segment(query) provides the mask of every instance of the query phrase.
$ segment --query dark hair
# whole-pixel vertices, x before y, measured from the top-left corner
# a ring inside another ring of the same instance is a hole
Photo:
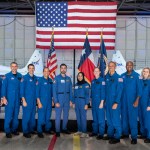
[[[67,65],[63,63],[63,64],[60,65],[60,69],[63,65],[64,66],[67,68]]]
[[[129,61],[125,63],[127,64],[126,65],[129,63],[131,63],[133,65],[135,64],[131,61]]]
[[[77,75],[77,80],[78,84],[82,84],[86,83],[85,78],[85,76],[83,72],[79,72]],[[79,81],[78,78],[79,74],[82,74],[83,78],[82,81]]]
[[[112,63],[116,66],[116,62],[112,61],[110,61],[109,64]]]
[[[11,62],[10,65],[11,66],[13,64],[17,65],[17,66],[19,65],[15,62]]]
[[[44,73],[45,69],[49,69],[48,70],[50,69],[48,67],[44,67],[43,70]]]
[[[29,64],[28,66],[28,70],[30,66],[35,67],[33,64]]]

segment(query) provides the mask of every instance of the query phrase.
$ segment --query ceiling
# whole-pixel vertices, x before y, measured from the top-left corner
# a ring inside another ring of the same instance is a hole
[[[68,1],[66,0],[0,0],[0,14],[3,15],[9,14],[14,15],[34,15],[35,13],[35,2],[40,1],[49,1],[53,2],[58,1]],[[99,1],[113,2],[113,1],[117,2],[118,6],[117,16],[118,15],[150,15],[150,0],[88,0],[86,1],[101,2]],[[74,0],[67,0],[70,1],[76,1]]]

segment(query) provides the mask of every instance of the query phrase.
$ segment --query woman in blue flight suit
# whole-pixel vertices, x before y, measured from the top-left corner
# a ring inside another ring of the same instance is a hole
[[[84,74],[83,72],[79,72],[77,76],[77,83],[75,84],[74,93],[73,102],[75,109],[77,120],[78,130],[79,131],[74,134],[75,135],[79,135],[81,137],[88,137],[87,130],[87,122],[86,115],[88,107],[89,101],[89,84],[85,81]]]
[[[139,101],[139,116],[140,128],[141,136],[138,138],[145,139],[144,142],[146,143],[150,143],[150,68],[144,68],[142,72],[142,78],[143,76],[142,82],[143,80],[142,85],[142,95]]]

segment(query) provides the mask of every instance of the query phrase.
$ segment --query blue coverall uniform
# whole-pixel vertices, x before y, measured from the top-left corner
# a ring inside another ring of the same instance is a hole
[[[4,129],[6,134],[8,134],[12,132],[16,132],[16,131],[18,127],[18,118],[20,106],[20,82],[22,78],[22,75],[19,73],[18,72],[15,76],[12,72],[10,72],[6,74],[4,80],[3,79],[2,90],[2,97],[4,97],[6,98],[8,103],[5,107],[5,116]]]
[[[103,106],[103,108],[99,108],[99,106],[102,100],[105,100],[105,82],[103,78],[99,77],[98,79],[94,79],[92,82],[91,87],[91,92],[92,104],[92,108],[93,124],[92,122],[93,132],[95,134],[100,134],[98,135],[103,136],[105,131],[105,111]]]
[[[21,81],[20,91],[20,95],[22,99],[24,97],[27,104],[27,106],[26,107],[22,106],[23,109],[22,124],[23,133],[29,133],[34,131],[36,124],[35,116],[36,112],[36,89],[37,77],[35,75],[31,76],[29,74],[29,73],[25,75]]]
[[[77,119],[78,131],[84,133],[88,132],[87,131],[87,118],[86,120],[87,115],[86,117],[87,110],[84,109],[85,105],[88,105],[89,103],[89,85],[88,83],[80,84],[76,83],[75,85],[74,92],[73,102],[75,105],[75,110]]]
[[[121,97],[123,86],[123,80],[116,72],[112,75],[109,74],[109,72],[106,76],[106,108],[106,113],[107,123],[108,127],[107,134],[109,138],[114,138],[118,140],[120,139],[122,131],[121,128],[121,121],[120,114],[121,116],[120,103]],[[117,103],[118,105],[116,109],[112,109],[113,104],[114,104]]]
[[[0,101],[1,99],[1,95],[2,83],[2,78],[0,76]]]
[[[128,136],[129,134],[129,127],[131,131],[131,136],[132,140],[136,140],[137,139],[138,129],[137,119],[138,117],[138,107],[134,107],[133,105],[136,100],[137,97],[142,95],[142,89],[141,80],[138,74],[134,71],[132,71],[132,72],[129,76],[126,71],[125,73],[121,75],[124,81],[123,84],[123,91],[121,104],[121,108],[122,112],[121,111],[122,125],[122,134]]]
[[[42,128],[45,124],[45,131],[48,132],[49,132],[52,126],[50,119],[51,118],[52,106],[52,97],[53,83],[51,79],[49,78],[47,79],[43,77],[41,77],[38,81],[36,91],[36,97],[39,98],[42,105],[42,108],[38,108],[38,124],[37,129],[38,133],[42,133],[43,132]]]
[[[56,76],[54,81],[53,84],[53,92],[54,102],[55,104],[58,103],[60,104],[60,107],[55,107],[56,115],[55,120],[55,124],[56,132],[60,132],[60,124],[62,110],[63,112],[63,124],[62,128],[63,130],[67,130],[67,125],[69,113],[70,103],[71,100],[72,102],[72,85],[71,78],[66,75],[64,78],[61,74],[57,76]]]
[[[146,138],[150,139],[150,111],[147,111],[147,107],[150,107],[150,79],[149,79],[144,80],[143,78],[142,83],[142,95],[139,101],[139,115],[140,129],[141,135],[144,137],[148,137]]]

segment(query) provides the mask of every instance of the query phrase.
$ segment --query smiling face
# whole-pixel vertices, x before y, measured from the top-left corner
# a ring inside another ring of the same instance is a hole
[[[43,72],[43,76],[46,78],[50,77],[49,76],[49,69],[48,68],[44,68]]]
[[[35,68],[34,66],[29,66],[28,69],[29,74],[32,75],[34,74]]]
[[[126,63],[126,69],[128,73],[129,71],[129,73],[133,71],[133,62],[130,61]]]
[[[60,67],[60,70],[61,74],[66,74],[67,70],[67,67],[64,65]]]
[[[100,72],[99,68],[95,68],[94,71],[94,75],[96,79],[99,78],[100,74]]]
[[[148,79],[150,76],[150,69],[148,68],[144,68],[142,72],[142,75],[144,79]]]
[[[116,64],[114,62],[110,62],[108,66],[109,71],[110,73],[114,73],[116,68]]]
[[[83,80],[83,76],[82,73],[79,73],[77,77],[78,80],[81,81]]]
[[[11,63],[10,67],[13,74],[16,74],[17,73],[18,65],[15,63]]]

